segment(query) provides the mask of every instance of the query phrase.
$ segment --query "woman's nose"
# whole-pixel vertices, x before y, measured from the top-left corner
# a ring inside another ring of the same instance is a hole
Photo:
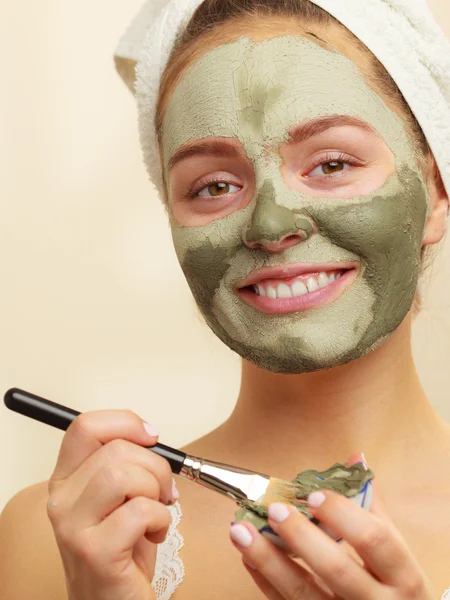
[[[287,233],[276,240],[271,241],[267,239],[256,240],[246,239],[245,242],[249,248],[263,250],[270,253],[281,253],[291,247],[308,238],[310,236],[303,230],[299,230],[295,232]]]
[[[250,248],[263,250],[270,253],[281,253],[291,247],[309,238],[315,229],[313,223],[307,216],[298,213],[276,203],[273,185],[271,181],[266,181],[262,188],[257,200],[250,225],[244,236],[244,242]]]

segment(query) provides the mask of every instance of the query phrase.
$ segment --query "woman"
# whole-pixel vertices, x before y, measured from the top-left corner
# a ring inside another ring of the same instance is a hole
[[[220,427],[184,448],[189,453],[290,479],[301,470],[358,460],[361,450],[376,476],[376,501],[368,512],[332,492],[310,496],[312,513],[346,540],[340,545],[301,515],[282,503],[270,505],[270,524],[300,559],[290,560],[246,522],[233,525],[228,539],[230,500],[180,479],[175,488],[166,461],[140,447],[155,442],[158,434],[131,411],[97,411],[80,415],[66,432],[52,479],[19,493],[4,510],[3,531],[18,540],[3,558],[1,574],[7,600],[18,598],[80,600],[165,598],[374,599],[437,599],[450,584],[450,467],[450,428],[432,408],[418,380],[411,353],[412,312],[424,254],[444,237],[448,207],[448,156],[436,140],[444,132],[429,123],[437,110],[445,129],[444,105],[430,102],[419,123],[411,109],[417,106],[423,80],[430,73],[430,88],[448,91],[445,73],[438,77],[431,61],[419,60],[422,70],[409,84],[418,88],[407,102],[390,75],[365,45],[329,13],[306,0],[183,0],[173,1],[148,33],[137,71],[137,94],[141,134],[147,167],[167,207],[175,249],[196,300],[209,326],[223,342],[243,357],[241,390],[233,414]],[[417,33],[416,15],[427,12],[422,2],[372,0],[352,7],[370,30],[383,11]],[[333,5],[344,23],[350,2],[335,0]],[[128,78],[132,56],[117,61],[121,73]],[[409,54],[398,55],[405,63],[396,76],[405,84]],[[384,36],[405,34],[386,20]],[[169,548],[181,535],[185,542],[178,555]],[[28,537],[39,538],[39,547],[29,550]],[[163,545],[173,512],[177,519]],[[179,497],[178,509],[164,507]]]

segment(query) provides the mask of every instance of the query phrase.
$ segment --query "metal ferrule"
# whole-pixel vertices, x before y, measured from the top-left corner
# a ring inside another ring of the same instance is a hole
[[[268,476],[264,475],[216,462],[203,460],[195,456],[187,455],[182,468],[179,474],[184,477],[228,496],[235,500],[246,500],[257,501],[263,497],[267,489],[270,479]]]

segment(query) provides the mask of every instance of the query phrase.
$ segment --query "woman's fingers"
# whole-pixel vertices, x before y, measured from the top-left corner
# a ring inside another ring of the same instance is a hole
[[[400,533],[386,514],[382,502],[377,500],[377,488],[374,492],[375,501],[373,513],[364,509],[344,496],[325,489],[308,495],[309,510],[319,526],[291,505],[274,503],[269,506],[268,524],[272,529],[301,561],[303,565],[298,565],[262,536],[251,523],[242,522],[232,527],[231,536],[246,562],[251,564],[246,567],[258,586],[270,600],[278,600],[278,596],[287,600],[344,598],[348,600],[376,600],[383,598],[430,597],[429,583]],[[325,532],[332,532],[338,538],[342,538],[354,555],[331,537]],[[359,456],[353,455],[347,464],[361,461]]]
[[[328,526],[348,542],[362,559],[367,569],[373,574],[384,584],[392,586],[401,587],[408,584],[416,571],[417,563],[400,534],[390,523],[379,516],[361,508],[340,494],[327,490],[321,490],[326,499],[320,507],[310,507],[311,513],[321,522]],[[364,586],[365,572],[360,569],[360,573],[357,578]],[[323,543],[330,543],[333,547],[337,545],[330,539],[324,539]],[[309,557],[305,557],[308,563],[316,570],[314,565],[310,563]]]
[[[279,503],[269,505],[269,525],[280,535],[295,554],[304,560],[319,577],[335,592],[348,600],[370,600],[376,598],[379,593],[379,589],[374,579],[343,550],[339,544],[322,531],[305,516],[297,511],[294,507]],[[334,529],[336,518],[330,523],[327,519],[323,519],[324,524],[328,526],[346,540],[347,538],[342,532],[342,528]],[[341,496],[342,500],[358,509],[358,507],[346,498]],[[348,527],[357,527],[352,522]],[[323,512],[319,518],[322,522]]]
[[[101,547],[101,554],[108,559],[130,551],[139,539],[143,536],[152,543],[159,543],[164,540],[171,522],[171,516],[169,510],[159,502],[143,497],[134,497],[118,508],[93,530],[95,539]]]
[[[68,483],[64,487],[66,498],[62,499],[66,504],[73,503],[96,471],[104,466],[121,462],[136,462],[156,475],[161,487],[161,501],[166,502],[173,500],[172,485],[172,473],[169,463],[164,459],[145,447],[154,445],[158,438],[147,435],[142,420],[136,415],[128,411],[95,411],[81,414],[69,427],[64,437],[55,469],[49,483],[50,498],[54,498],[63,481]]]
[[[69,566],[65,567],[69,572],[69,577],[77,571],[90,579],[99,577],[99,586],[117,584],[130,575],[129,570],[135,568],[133,557],[136,543],[144,536],[153,542],[152,538],[163,540],[170,525],[171,516],[167,508],[159,502],[143,497],[135,497],[125,503],[108,516],[104,521],[97,526],[82,530],[77,527],[66,527],[64,531],[57,531],[58,543],[61,547],[63,557],[70,554]],[[151,564],[146,564],[146,568],[151,570],[155,566]],[[73,580],[72,585],[79,585]],[[87,568],[88,572],[83,571]]]
[[[317,584],[312,574],[292,560],[259,533],[252,524],[246,522],[233,525],[230,535],[234,544],[242,553],[244,558],[255,567],[260,576],[253,573],[255,582],[265,594],[272,588],[275,592],[271,592],[274,600],[278,600],[279,596],[285,600],[304,598],[310,600],[324,600],[329,597]],[[262,581],[261,576],[266,582]]]
[[[124,439],[142,446],[154,445],[157,441],[157,436],[152,436],[145,430],[143,420],[130,410],[101,410],[99,411],[92,411],[80,414],[71,424],[64,435],[57,461],[51,480],[56,481],[65,479],[73,473],[86,459],[103,445],[115,439]]]
[[[345,552],[343,548],[292,506],[276,503],[269,506],[269,525],[286,543],[296,555],[303,559],[330,589],[347,600],[372,599],[377,598],[387,589],[410,590],[413,581],[416,591],[425,590],[425,579],[418,564],[398,531],[387,522],[356,505],[347,498],[329,490],[323,490],[310,495],[308,500],[317,499],[319,493],[326,499],[320,506],[310,506],[311,513],[321,523],[346,540],[363,560],[363,566],[359,565]]]
[[[168,461],[149,450],[123,439],[116,439],[102,446],[98,451],[91,455],[87,459],[67,480],[64,485],[65,503],[69,504],[75,502],[81,492],[93,477],[103,469],[108,470],[104,477],[111,477],[112,482],[115,473],[119,477],[118,471],[121,465],[128,463],[133,463],[143,468],[156,478],[160,489],[158,498],[165,503],[174,499],[172,490],[173,480],[173,475]],[[58,496],[56,490],[52,496]],[[117,481],[120,488],[121,482]]]
[[[157,551],[158,547],[156,543],[151,543],[144,535],[139,538],[133,549],[133,554],[134,560],[143,573],[147,573],[148,575],[149,581],[153,581],[155,570],[157,555]],[[166,538],[161,535],[161,536],[161,543]]]
[[[123,504],[127,499],[140,496],[155,500],[159,500],[160,490],[159,483],[155,476],[141,466],[131,463],[122,462],[116,464],[112,463],[98,470],[94,475],[73,505],[71,517],[81,530],[98,524],[117,508]]]
[[[170,511],[157,499],[165,501],[174,499],[172,472],[168,462],[145,447],[156,444],[157,436],[147,433],[142,420],[131,411],[99,411],[80,415],[66,431],[53,475],[49,482],[50,497],[47,510],[63,562],[69,596],[82,599],[107,598],[111,600],[127,598],[146,598],[152,595],[151,582],[154,574],[156,557],[156,544],[164,541],[171,519]]]
[[[285,600],[265,578],[260,574],[256,568],[248,563],[243,559],[243,565],[257,586],[264,595],[268,600]]]

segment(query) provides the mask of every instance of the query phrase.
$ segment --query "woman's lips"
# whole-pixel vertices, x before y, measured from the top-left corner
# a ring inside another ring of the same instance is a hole
[[[303,275],[311,275],[322,272],[330,273],[331,271],[352,269],[360,267],[357,262],[339,262],[337,263],[304,263],[288,264],[275,267],[266,267],[254,270],[243,280],[236,285],[237,289],[257,284],[268,279],[279,279],[283,280]]]
[[[356,264],[345,266],[340,263],[332,265],[323,265],[321,270],[319,265],[314,265],[315,271],[311,272],[311,264],[308,272],[305,266],[294,266],[282,268],[266,269],[253,273],[240,284],[234,292],[247,304],[267,314],[282,314],[299,312],[322,307],[335,301],[354,282],[360,270]]]

